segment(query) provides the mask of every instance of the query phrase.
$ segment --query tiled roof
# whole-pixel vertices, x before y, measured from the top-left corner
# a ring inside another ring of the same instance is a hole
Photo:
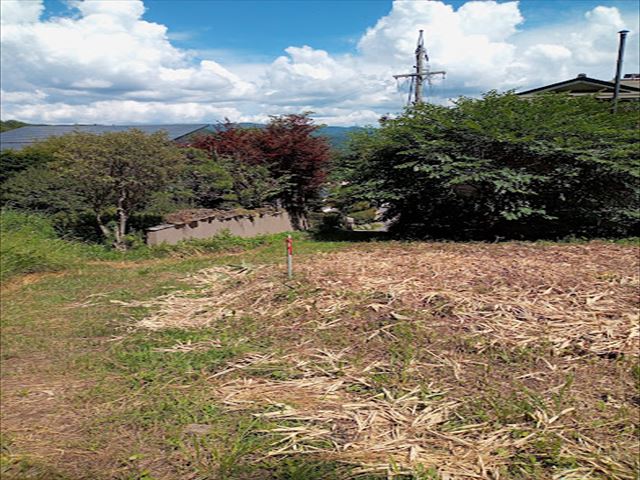
[[[124,131],[135,128],[149,134],[161,131],[165,131],[171,140],[177,140],[185,136],[209,127],[209,124],[172,124],[168,125],[57,125],[35,126],[27,126],[0,133],[0,150],[11,149],[19,150],[38,141],[54,136],[59,136],[73,132],[80,132],[98,134]]]

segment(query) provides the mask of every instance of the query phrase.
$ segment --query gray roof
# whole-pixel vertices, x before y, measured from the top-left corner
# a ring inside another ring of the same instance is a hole
[[[615,83],[588,77],[582,73],[575,78],[524,91],[517,94],[520,95],[526,95],[548,91],[555,91],[563,89],[570,89],[588,91],[594,91],[593,88],[602,89],[608,89],[612,91],[615,87]],[[621,84],[621,91],[640,92],[640,88],[634,86],[629,84]]]
[[[54,136],[59,136],[73,132],[80,132],[98,134],[124,131],[135,128],[149,134],[161,131],[165,131],[170,139],[174,141],[203,129],[207,129],[211,125],[207,124],[172,124],[168,125],[61,125],[27,126],[7,131],[0,133],[0,150],[12,149],[19,150],[34,143],[48,138]]]

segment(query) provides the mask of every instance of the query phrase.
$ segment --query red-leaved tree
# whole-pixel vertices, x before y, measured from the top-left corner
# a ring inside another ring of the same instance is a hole
[[[210,156],[214,157],[227,156],[253,165],[265,163],[265,158],[260,147],[260,131],[255,128],[241,128],[227,119],[219,126],[214,133],[197,137],[191,142],[191,146],[206,151]]]
[[[330,146],[326,138],[314,135],[319,128],[307,114],[294,114],[296,115],[273,116],[267,126],[263,129],[251,128],[241,128],[227,121],[213,134],[197,138],[190,145],[206,151],[213,156],[229,156],[251,165],[265,165],[273,177],[283,183],[282,198],[283,204],[291,214],[298,227],[303,229],[306,225],[306,211],[310,203],[317,198],[321,187],[326,177],[326,172],[330,159]]]
[[[306,219],[305,212],[309,202],[317,198],[321,186],[325,180],[328,164],[330,160],[330,146],[326,138],[313,135],[319,128],[307,114],[295,114],[283,116],[273,116],[265,129],[260,132],[261,148],[271,170],[276,177],[288,178],[288,184],[283,193],[283,199],[284,203],[300,227],[306,226]]]

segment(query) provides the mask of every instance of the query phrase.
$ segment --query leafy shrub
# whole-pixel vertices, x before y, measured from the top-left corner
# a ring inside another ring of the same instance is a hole
[[[369,209],[357,211],[349,212],[348,216],[354,219],[356,225],[360,225],[372,223],[376,219],[377,215],[377,210],[374,208],[369,208]]]
[[[51,155],[48,153],[41,152],[33,148],[28,148],[21,151],[5,150],[0,153],[0,184],[4,183],[15,175],[27,169],[44,165],[51,160]]]
[[[321,233],[334,231],[340,229],[343,223],[343,216],[338,212],[330,212],[326,213],[320,212],[315,212],[309,215],[310,229],[315,232]]]
[[[70,242],[57,238],[52,224],[46,217],[35,214],[28,214],[9,210],[5,210],[0,213],[0,276],[3,280],[18,274],[63,270],[72,266],[92,252],[90,247],[79,243]]]
[[[395,220],[395,231],[406,236],[463,239],[492,239],[497,236],[510,238],[621,237],[637,234],[640,217],[640,173],[638,169],[638,104],[622,104],[617,116],[610,113],[610,104],[586,97],[578,98],[554,94],[525,100],[511,93],[501,95],[491,91],[481,99],[462,98],[452,107],[423,104],[408,108],[399,118],[382,120],[380,129],[361,132],[352,138],[349,152],[342,159],[343,180],[347,181],[345,196],[388,207],[386,218]]]

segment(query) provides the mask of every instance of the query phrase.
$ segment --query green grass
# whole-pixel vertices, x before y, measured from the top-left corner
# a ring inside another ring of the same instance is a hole
[[[4,280],[18,274],[55,271],[63,270],[75,266],[82,259],[90,255],[93,250],[90,246],[58,239],[50,222],[45,218],[38,215],[21,213],[5,209],[0,215],[0,277]]]
[[[68,239],[59,238],[50,222],[45,216],[6,209],[0,212],[0,278],[6,280],[20,274],[61,271],[78,267],[89,261],[136,261],[170,257],[189,258],[220,252],[239,252],[263,247],[270,248],[265,256],[271,256],[274,251],[282,250],[287,233],[264,235],[248,238],[237,237],[225,232],[211,238],[185,241],[173,245],[163,244],[155,246],[142,245],[125,252],[117,252],[104,245],[90,244]],[[299,232],[293,233],[295,240],[310,240],[309,235]]]
[[[37,425],[46,417],[53,423],[34,436],[24,435],[14,426],[11,439],[3,440],[0,473],[3,479],[137,479],[184,478],[244,480],[339,480],[350,478],[354,466],[312,454],[266,457],[278,437],[269,431],[276,423],[254,416],[269,407],[268,398],[253,408],[235,410],[220,402],[219,384],[209,378],[248,353],[274,353],[269,363],[252,366],[238,374],[258,381],[284,381],[300,378],[299,367],[278,356],[299,339],[285,330],[265,328],[250,310],[199,329],[170,329],[156,332],[131,329],[131,325],[149,313],[145,308],[124,308],[116,302],[143,301],[191,286],[180,280],[195,271],[216,265],[283,265],[283,234],[259,239],[218,238],[210,241],[132,252],[118,257],[81,246],[64,254],[77,260],[64,276],[49,275],[7,290],[3,295],[2,338],[3,379],[20,385],[13,392],[12,415],[23,415]],[[522,373],[544,369],[540,356],[559,363],[544,348],[487,346],[481,337],[442,338],[432,325],[443,323],[448,316],[437,304],[425,313],[396,309],[401,318],[369,317],[369,304],[389,300],[356,290],[345,292],[353,308],[342,313],[345,326],[316,333],[312,344],[335,352],[349,346],[350,352],[336,365],[371,365],[371,356],[384,361],[383,368],[362,373],[370,386],[357,384],[347,393],[366,398],[388,392],[397,397],[416,385],[422,386],[417,394],[434,401],[459,397],[465,402],[447,430],[453,431],[466,425],[487,422],[499,429],[524,423],[523,431],[512,431],[515,440],[536,429],[535,411],[544,411],[551,417],[571,405],[586,407],[572,397],[589,393],[585,387],[576,387],[573,371],[554,374],[554,381],[537,384],[513,379]],[[553,472],[582,465],[563,451],[564,440],[553,432],[540,430],[534,441],[507,460],[501,479],[547,478]],[[316,254],[355,245],[346,237],[323,242],[298,233],[295,245],[297,262],[304,262]],[[465,375],[459,385],[449,369],[435,365],[421,372],[414,369],[415,362],[436,363],[426,349],[464,362]],[[628,438],[636,434],[628,413],[603,400],[600,431],[617,429],[606,425],[614,421],[628,429]],[[313,296],[315,292],[302,277],[290,288],[280,284],[282,304]],[[640,382],[639,364],[620,359],[618,375],[611,374],[610,381]],[[416,466],[414,475],[394,475],[395,480],[435,480],[440,478],[434,466]],[[37,410],[58,403],[66,429],[78,437],[48,434],[59,429],[55,418]],[[378,336],[358,346],[353,340],[353,328],[361,328],[360,338],[390,322],[389,337]],[[49,457],[30,453],[32,438],[48,438]],[[34,217],[33,228],[43,228],[43,242],[61,241]],[[188,343],[205,345],[190,352],[165,351],[175,345]],[[7,219],[13,233],[27,231],[23,219]],[[593,366],[577,358],[570,367],[582,369],[583,380]],[[43,389],[55,391],[50,400],[37,400]],[[210,429],[201,435],[188,432],[193,425]],[[356,477],[365,480],[378,480],[388,477],[373,474]],[[75,457],[56,457],[65,451],[82,453]],[[609,365],[608,360],[594,358],[594,365]],[[122,259],[123,265],[99,260]]]
[[[121,255],[57,238],[42,217],[3,212],[3,238],[31,238],[24,250],[47,251],[46,262],[32,254],[33,267],[11,264],[10,275],[71,269],[65,276],[46,276],[3,295],[2,324],[2,360],[21,363],[20,379],[36,377],[46,385],[50,378],[71,377],[87,385],[72,395],[71,409],[81,411],[91,405],[95,412],[79,421],[75,427],[84,433],[81,442],[54,440],[61,448],[85,451],[118,450],[110,456],[115,464],[78,465],[74,469],[53,465],[46,459],[21,454],[19,446],[8,442],[2,453],[0,468],[3,478],[24,479],[108,478],[121,479],[153,479],[147,468],[150,449],[181,460],[172,466],[186,475],[197,471],[204,478],[251,478],[252,472],[274,469],[274,479],[304,478],[308,471],[330,472],[337,467],[317,459],[296,461],[285,467],[271,461],[255,464],[256,450],[273,441],[267,434],[255,432],[266,425],[257,425],[249,414],[230,415],[213,400],[206,378],[246,352],[261,352],[270,346],[270,340],[262,337],[260,327],[248,315],[207,329],[126,333],[131,320],[146,315],[146,309],[123,309],[112,301],[148,300],[167,292],[189,287],[179,280],[192,272],[213,265],[275,263],[283,261],[284,234],[247,240],[228,236],[169,247],[147,248]],[[314,241],[308,235],[296,234],[296,252],[299,258],[344,247],[347,243]],[[215,341],[220,345],[187,353],[160,351],[178,343]],[[191,424],[204,424],[213,426],[211,434],[203,437],[184,435],[184,429]],[[69,308],[87,301],[89,295],[96,295],[96,305],[88,308]],[[39,391],[26,387],[20,393],[27,400]],[[123,268],[100,260],[123,260],[127,265]],[[263,375],[281,376],[277,365]],[[15,373],[4,371],[5,378],[11,379]],[[342,478],[328,475],[309,478]],[[157,258],[143,263],[138,259]]]
[[[248,344],[240,339],[231,338],[227,335],[217,335],[215,331],[206,329],[193,331],[177,330],[167,330],[149,335],[142,333],[136,334],[115,346],[110,352],[112,360],[109,365],[119,373],[123,373],[135,384],[148,384],[165,382],[169,379],[181,384],[188,383],[205,375],[215,372],[221,365],[247,351],[253,350]],[[163,350],[180,343],[185,344],[189,342],[205,342],[212,339],[221,343],[197,351],[187,352],[168,352]]]

